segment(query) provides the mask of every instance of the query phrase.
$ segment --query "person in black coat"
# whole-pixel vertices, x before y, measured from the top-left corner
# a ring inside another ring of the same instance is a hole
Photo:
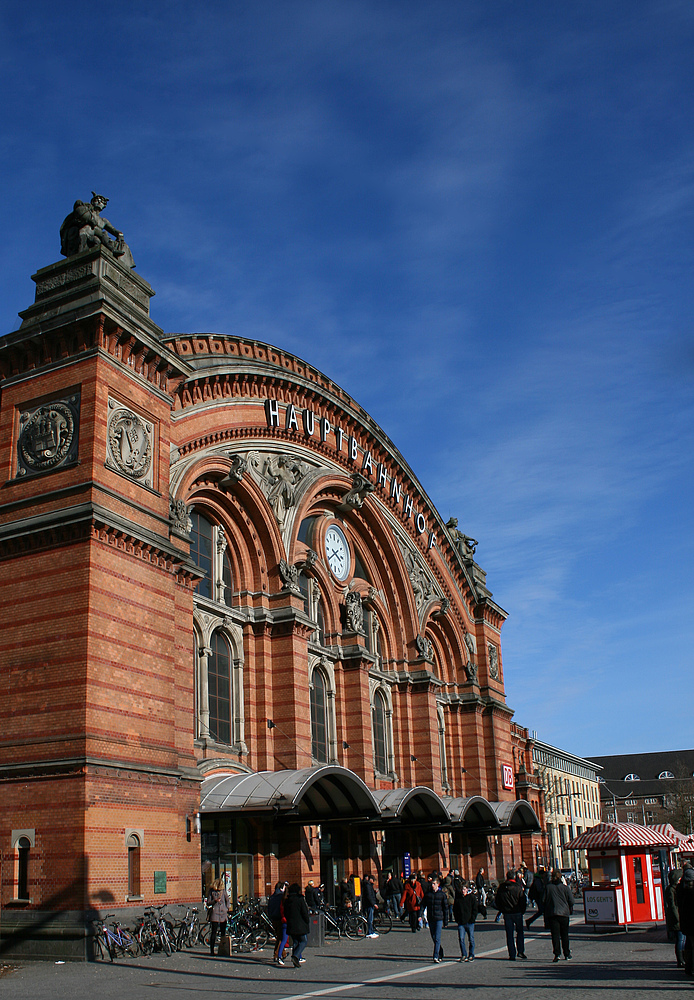
[[[520,958],[525,959],[523,914],[526,908],[526,900],[523,886],[518,882],[515,871],[509,871],[507,878],[498,888],[495,901],[499,912],[503,915],[506,933],[509,960],[516,960],[516,953]]]
[[[445,893],[441,888],[438,878],[434,877],[431,881],[422,901],[422,907],[426,907],[428,924],[433,944],[433,962],[438,963],[445,957],[441,942],[442,929],[448,924],[449,916],[449,904]]]
[[[551,880],[546,887],[543,899],[545,919],[551,933],[554,956],[553,962],[558,962],[562,949],[566,960],[571,959],[568,930],[570,916],[573,911],[573,894],[566,884],[562,882],[561,872],[557,869],[552,869]]]
[[[287,924],[287,932],[292,938],[293,943],[292,950],[292,962],[296,968],[306,960],[301,957],[307,941],[310,926],[310,917],[308,907],[299,884],[295,883],[289,887],[288,893],[283,905],[284,914]]]
[[[478,912],[478,902],[474,883],[464,883],[460,889],[456,889],[453,907],[453,914],[458,927],[458,934],[461,953],[461,961],[474,961],[475,944],[474,939],[474,925]],[[466,952],[465,938],[467,937],[469,946],[469,956]]]
[[[676,895],[679,914],[680,930],[685,935],[684,958],[685,974],[692,975],[694,968],[694,869],[685,863],[682,876],[677,886]]]
[[[374,915],[376,908],[378,910],[377,897],[374,885],[374,879],[372,875],[365,875],[362,884],[362,893],[361,898],[362,910],[367,922],[367,937],[376,939],[379,935],[374,930]]]

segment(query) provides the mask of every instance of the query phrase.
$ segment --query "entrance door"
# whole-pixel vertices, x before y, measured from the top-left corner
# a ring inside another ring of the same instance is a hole
[[[647,870],[649,859],[646,855],[631,855],[626,858],[627,865],[628,885],[632,916],[633,922],[648,922],[651,918],[651,904],[648,885]]]

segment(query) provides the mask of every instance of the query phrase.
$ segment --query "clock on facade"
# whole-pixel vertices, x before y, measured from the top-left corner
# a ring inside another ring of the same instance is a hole
[[[343,532],[336,524],[332,524],[327,530],[325,535],[324,546],[326,558],[329,568],[339,581],[344,581],[349,574],[351,566],[351,557],[348,542]]]

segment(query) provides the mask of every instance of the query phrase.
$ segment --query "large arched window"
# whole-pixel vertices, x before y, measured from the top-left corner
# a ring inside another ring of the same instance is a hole
[[[327,691],[325,679],[320,669],[314,669],[312,675],[312,681],[310,689],[310,709],[311,721],[312,755],[315,760],[321,763],[328,763],[328,727],[327,704]]]
[[[140,839],[137,834],[132,833],[127,837],[128,863],[128,895],[132,897],[139,897],[141,893],[141,884]]]
[[[211,736],[219,743],[231,744],[232,677],[231,679],[232,661],[229,644],[223,633],[218,630],[212,634],[208,659],[209,728]]]
[[[227,540],[221,527],[214,524],[194,508],[191,514],[191,543],[190,550],[191,558],[204,574],[197,587],[196,596],[222,604],[230,605],[233,588],[232,570],[227,548]]]
[[[387,714],[385,701],[381,692],[377,691],[374,696],[372,711],[372,722],[374,749],[374,767],[377,772],[383,774],[388,773],[387,720]]]

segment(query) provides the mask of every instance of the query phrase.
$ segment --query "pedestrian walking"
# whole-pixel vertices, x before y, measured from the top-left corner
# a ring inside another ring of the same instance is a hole
[[[345,875],[339,883],[340,900],[339,904],[341,908],[350,908],[354,906],[356,899],[353,882]]]
[[[478,903],[474,883],[464,883],[460,889],[456,889],[453,907],[453,913],[457,926],[461,957],[458,961],[473,961],[475,956],[474,924],[478,913]],[[466,937],[468,942],[469,954],[466,950]]]
[[[573,894],[567,885],[562,882],[561,871],[553,868],[550,881],[545,890],[544,899],[544,912],[546,921],[551,933],[554,956],[553,961],[558,963],[562,950],[566,960],[571,960],[571,954],[569,940],[569,922],[570,916],[573,911]]]
[[[544,912],[544,895],[547,883],[546,874],[542,868],[535,874],[529,890],[529,899],[534,902],[537,908],[535,913],[525,920],[526,929],[529,929],[532,923],[540,917]]]
[[[687,975],[691,976],[694,971],[694,868],[685,863],[682,876],[677,886],[676,893],[679,915],[681,932],[685,935],[684,958],[684,968]]]
[[[401,879],[393,872],[389,872],[381,890],[381,894],[385,902],[387,911],[391,912],[394,917],[398,918],[402,916],[402,912],[399,903],[404,887]]]
[[[210,954],[214,957],[216,939],[219,934],[220,940],[225,936],[228,913],[230,906],[230,899],[226,889],[224,877],[223,876],[213,881],[210,886],[207,899],[209,918],[211,924],[210,945]]]
[[[479,913],[485,921],[487,918],[487,894],[484,868],[480,868],[474,880],[475,889],[477,894],[478,901]]]
[[[273,893],[268,900],[268,916],[272,924],[276,939],[274,948],[273,961],[280,966],[284,966],[283,955],[288,938],[287,923],[283,905],[287,894],[288,882],[277,882]]]
[[[522,886],[517,879],[515,871],[509,871],[506,879],[499,887],[496,893],[496,904],[504,920],[507,942],[507,947],[509,960],[516,960],[517,955],[522,959],[526,959],[524,948],[524,932],[523,917],[526,907],[525,893]]]
[[[292,939],[292,964],[297,968],[306,961],[302,956],[307,941],[310,924],[309,910],[299,884],[294,882],[289,888],[288,892],[283,904],[283,909],[287,924],[287,930]]]
[[[365,875],[362,884],[362,910],[367,922],[367,937],[372,938],[377,938],[380,936],[374,930],[374,914],[378,907],[376,892],[374,886],[374,879],[372,875]]]
[[[309,910],[315,910],[317,907],[315,896],[316,890],[314,880],[308,880],[304,895]]]
[[[668,879],[669,883],[664,894],[664,901],[665,917],[669,941],[674,941],[675,949],[675,955],[677,967],[684,967],[685,936],[680,927],[679,909],[677,899],[677,886],[681,877],[681,871],[675,870],[669,872]]]
[[[412,876],[407,882],[403,891],[400,901],[400,905],[408,915],[410,926],[412,933],[416,933],[420,929],[419,922],[419,918],[423,893],[420,885],[416,877]]]
[[[424,895],[422,902],[422,906],[426,907],[428,923],[431,937],[433,942],[433,961],[438,964],[444,957],[444,951],[441,945],[441,937],[443,928],[447,926],[449,918],[449,909],[447,896],[440,886],[439,877],[433,877],[430,883],[430,887]]]

